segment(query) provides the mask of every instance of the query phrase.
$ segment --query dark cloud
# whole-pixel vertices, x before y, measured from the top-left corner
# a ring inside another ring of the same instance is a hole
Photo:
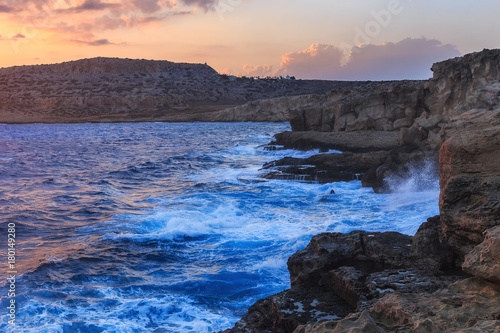
[[[206,10],[207,11],[211,9],[213,10],[218,5],[219,1],[220,0],[181,0],[181,2],[189,6],[195,6],[200,7]]]
[[[283,75],[294,75],[301,78],[329,79],[340,80],[385,80],[408,79],[429,79],[432,75],[430,68],[433,63],[461,55],[455,46],[448,44],[443,44],[439,41],[422,38],[416,39],[409,38],[397,43],[388,43],[380,45],[366,45],[352,49],[346,64],[342,65],[343,52],[338,48],[332,45],[315,44],[305,51],[290,53],[283,56],[281,66],[276,74]]]
[[[108,9],[112,8],[116,8],[121,6],[120,4],[110,3],[106,3],[102,2],[99,0],[86,0],[84,3],[78,6],[65,9],[58,10],[58,12],[67,12],[78,13],[86,11],[99,11]]]
[[[88,45],[95,46],[110,45],[115,43],[111,43],[108,39],[98,39],[100,40],[95,40],[88,43]]]
[[[0,40],[7,40],[14,41],[19,39],[23,39],[27,37],[26,36],[20,33],[17,34],[9,38],[3,38],[0,34]]]
[[[0,4],[0,13],[11,13],[17,11],[14,8],[4,4]]]
[[[78,40],[74,40],[72,41],[81,44],[85,44],[91,46],[101,46],[110,45],[114,45],[117,43],[113,43],[111,42],[107,39],[97,39],[99,40],[86,41]]]
[[[149,14],[154,13],[162,9],[160,8],[163,8],[159,5],[157,0],[134,0],[132,1],[136,8],[137,8],[144,13]]]

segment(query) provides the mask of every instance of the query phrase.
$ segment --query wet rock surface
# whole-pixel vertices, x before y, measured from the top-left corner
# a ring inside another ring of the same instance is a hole
[[[292,158],[288,157],[268,163],[263,166],[262,170],[266,170],[263,178],[274,179],[292,179],[316,181],[322,183],[338,181],[350,181],[356,179],[360,179],[362,174],[386,160],[389,157],[387,152],[382,151],[360,154],[348,153],[335,153],[316,155],[309,158]]]
[[[340,151],[361,152],[365,152],[387,150],[391,150],[400,147],[399,134],[392,132],[388,132],[366,131],[338,133],[334,132],[322,132],[309,131],[305,132],[285,132],[276,135],[276,144],[283,145],[286,149],[290,148],[302,150],[309,150],[317,148],[338,150]]]

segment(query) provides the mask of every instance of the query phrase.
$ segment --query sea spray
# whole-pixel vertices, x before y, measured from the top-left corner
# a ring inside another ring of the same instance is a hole
[[[386,182],[390,192],[401,193],[409,193],[439,190],[439,174],[438,163],[434,160],[429,158],[419,162],[412,162],[405,165],[406,171],[402,174],[389,176]]]

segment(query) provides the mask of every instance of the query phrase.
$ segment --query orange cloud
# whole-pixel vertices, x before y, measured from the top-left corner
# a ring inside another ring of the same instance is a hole
[[[176,0],[49,0],[5,0],[4,4],[0,4],[0,11],[9,21],[16,22],[32,30],[39,30],[55,32],[60,36],[64,35],[69,39],[91,42],[102,39],[97,37],[106,30],[129,29],[166,20],[173,16],[191,14],[190,9],[179,9]]]
[[[276,74],[279,75],[295,75],[299,77],[322,77],[326,71],[333,66],[338,67],[343,56],[343,52],[333,45],[317,44],[312,44],[308,49],[298,52],[291,52],[284,55],[282,57],[280,68]]]
[[[243,67],[244,74],[242,75],[249,76],[261,76],[259,77],[272,76],[273,74],[273,67],[268,65],[260,66],[256,66],[250,67],[249,65],[245,64]]]

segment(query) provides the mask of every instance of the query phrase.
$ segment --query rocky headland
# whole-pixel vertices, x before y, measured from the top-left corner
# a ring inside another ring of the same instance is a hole
[[[24,123],[43,122],[56,123],[79,122],[122,122],[157,121],[288,121],[288,112],[322,97],[321,95],[333,89],[360,84],[364,82],[341,82],[314,80],[299,80],[272,78],[260,79],[221,75],[206,64],[175,63],[167,61],[141,60],[110,58],[92,58],[50,65],[21,66],[0,69],[0,123]]]
[[[285,178],[291,175],[300,175],[302,179],[321,181],[340,181],[361,177],[363,186],[371,186],[378,192],[390,191],[387,178],[405,178],[413,165],[425,161],[434,161],[440,181],[440,215],[427,219],[413,237],[396,233],[370,233],[357,230],[347,234],[326,233],[315,236],[304,250],[299,251],[287,260],[292,288],[256,302],[236,325],[224,332],[288,332],[292,333],[367,332],[500,332],[500,50],[485,50],[432,65],[434,76],[428,81],[376,82],[333,90],[307,106],[293,111],[291,117],[292,131],[278,134],[272,146],[303,149],[340,150],[344,153],[325,153],[305,159],[284,158],[264,166],[267,178]]]

